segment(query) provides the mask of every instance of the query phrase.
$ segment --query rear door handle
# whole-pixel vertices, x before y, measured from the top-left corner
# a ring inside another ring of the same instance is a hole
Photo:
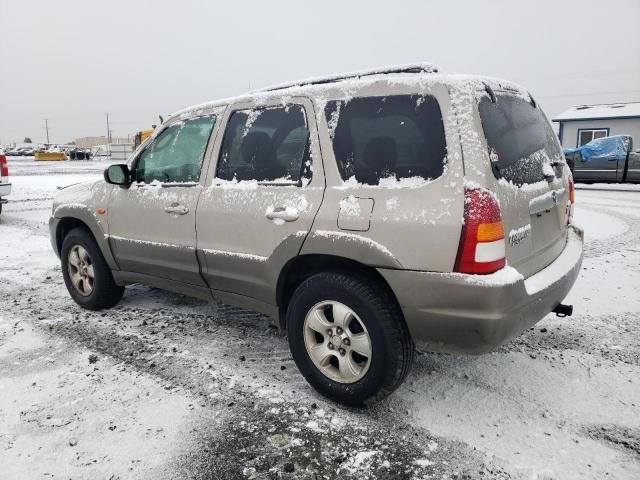
[[[182,215],[187,214],[190,210],[185,206],[178,204],[172,204],[165,207],[165,212],[173,214]]]
[[[267,210],[266,214],[266,218],[273,220],[277,219],[282,220],[286,222],[291,222],[297,220],[299,217],[299,213],[298,209],[290,207],[287,208],[283,207],[277,207],[279,208],[271,209]]]

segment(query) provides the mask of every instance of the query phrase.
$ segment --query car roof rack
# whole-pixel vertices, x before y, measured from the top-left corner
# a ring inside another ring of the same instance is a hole
[[[346,73],[316,77],[276,85],[253,91],[252,93],[275,91],[293,87],[324,84],[375,75],[403,73],[437,73],[439,68],[431,63],[420,63],[382,67]]]

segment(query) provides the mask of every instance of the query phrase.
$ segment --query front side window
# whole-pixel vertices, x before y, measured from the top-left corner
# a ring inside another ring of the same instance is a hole
[[[603,138],[607,136],[609,132],[608,129],[579,129],[578,139],[578,143],[577,147],[580,147],[594,140],[599,138]]]
[[[398,95],[385,97],[363,97],[350,100],[330,101],[324,110],[332,136],[335,157],[343,180],[353,177],[360,183],[378,185],[381,179],[392,177],[398,179],[414,177],[421,177],[425,179],[434,179],[442,175],[447,151],[442,115],[436,98],[429,95]]]
[[[174,183],[195,182],[199,181],[203,158],[215,120],[215,116],[207,116],[188,120],[176,123],[166,128],[139,156],[134,169],[133,180],[137,182],[150,183],[157,181],[165,183]]]
[[[283,107],[273,107],[250,110],[242,110],[233,112],[227,124],[217,168],[216,178],[231,181],[255,180],[261,182],[269,182],[291,184],[301,184],[302,180],[310,178],[309,135],[304,109],[301,105],[290,105]]]
[[[481,98],[478,108],[489,152],[489,157],[494,174],[497,179],[502,178],[517,185],[530,184],[545,180],[543,165],[564,160],[564,156],[555,133],[540,108],[527,99],[507,94],[498,94],[494,101],[487,96]],[[562,170],[555,172],[561,174]]]

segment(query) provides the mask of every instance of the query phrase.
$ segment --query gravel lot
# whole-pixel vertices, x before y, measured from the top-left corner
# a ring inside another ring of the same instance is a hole
[[[345,409],[316,395],[297,371],[287,348],[286,338],[257,313],[209,303],[138,285],[129,287],[122,302],[110,312],[87,312],[78,308],[65,291],[58,260],[50,248],[47,223],[56,186],[98,177],[106,164],[96,162],[40,163],[9,159],[14,192],[0,217],[0,452],[2,478],[209,479],[259,478],[542,479],[640,479],[640,254],[640,187],[578,185],[576,220],[587,229],[583,272],[566,303],[575,304],[574,317],[561,319],[551,316],[495,352],[481,357],[421,354],[405,384],[388,400],[371,409]]]

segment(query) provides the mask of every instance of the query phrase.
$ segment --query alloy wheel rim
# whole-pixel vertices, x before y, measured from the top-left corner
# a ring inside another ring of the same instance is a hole
[[[351,308],[337,301],[323,301],[313,306],[306,315],[303,328],[304,332],[304,341],[307,353],[315,366],[326,376],[330,379],[340,383],[354,383],[362,379],[366,374],[370,366],[372,355],[372,349],[370,336],[363,322]]]
[[[68,271],[71,282],[75,290],[82,296],[89,296],[93,292],[94,286],[94,267],[90,257],[86,249],[80,245],[75,245],[70,250],[68,256]]]

